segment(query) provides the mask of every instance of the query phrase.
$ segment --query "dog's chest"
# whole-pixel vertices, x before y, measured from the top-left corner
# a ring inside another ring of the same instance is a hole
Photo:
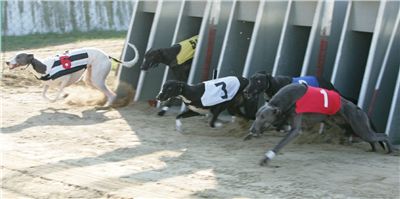
[[[188,99],[181,95],[179,95],[178,98],[179,98],[186,104],[190,104],[192,101]]]
[[[181,95],[178,97],[186,104],[189,109],[195,112],[199,113],[204,114],[208,113],[208,109],[200,108],[193,105],[189,105],[193,102],[192,101],[188,99]]]
[[[188,105],[188,108],[193,111],[199,113],[204,114],[206,114],[210,111],[207,109],[199,108],[192,105]]]

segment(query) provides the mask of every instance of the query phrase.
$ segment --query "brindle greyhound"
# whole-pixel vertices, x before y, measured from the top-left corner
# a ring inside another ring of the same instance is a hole
[[[250,129],[250,133],[245,138],[245,140],[249,139],[253,136],[258,136],[262,128],[265,124],[270,125],[279,118],[282,113],[288,115],[288,121],[292,127],[288,134],[271,150],[267,151],[264,158],[261,160],[260,165],[265,165],[287,144],[300,134],[303,115],[307,115],[311,119],[315,119],[324,115],[313,113],[299,113],[297,104],[300,99],[308,93],[308,86],[301,84],[291,84],[284,87],[276,93],[269,102],[259,109],[256,115],[256,119]],[[363,140],[367,142],[371,145],[373,151],[375,151],[375,145],[378,141],[384,149],[383,143],[385,143],[388,149],[388,153],[392,152],[392,146],[386,134],[382,133],[376,133],[371,127],[367,114],[354,104],[337,94],[338,98],[337,103],[338,106],[336,114],[340,113],[350,125],[354,132]],[[320,95],[324,104],[328,106],[328,98],[325,98],[326,89],[323,93],[322,89],[318,89],[321,91]],[[308,98],[312,100],[314,98]]]
[[[187,56],[181,59],[178,55],[182,53],[187,53],[184,51],[194,51],[196,47],[197,40],[197,36],[196,36],[189,39],[173,45],[167,48],[151,49],[145,53],[144,57],[144,61],[141,67],[142,70],[147,71],[148,69],[158,67],[159,63],[163,64],[168,65],[175,79],[176,80],[184,82],[187,82],[192,62],[192,55]],[[172,104],[172,100],[169,100],[164,103],[163,109],[158,112],[158,116],[163,116]]]

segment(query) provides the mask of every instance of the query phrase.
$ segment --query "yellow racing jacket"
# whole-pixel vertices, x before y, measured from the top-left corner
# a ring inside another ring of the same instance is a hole
[[[184,63],[190,59],[192,59],[194,55],[198,39],[198,35],[197,35],[190,38],[180,42],[179,44],[181,47],[180,51],[177,55],[176,58],[178,66],[179,65]]]

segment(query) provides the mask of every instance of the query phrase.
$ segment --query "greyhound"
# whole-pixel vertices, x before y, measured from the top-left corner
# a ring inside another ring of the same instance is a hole
[[[175,79],[179,81],[187,82],[194,54],[196,47],[198,35],[195,36],[190,38],[179,43],[173,45],[167,48],[151,49],[146,52],[144,56],[144,60],[145,60],[141,66],[141,70],[147,71],[148,69],[158,67],[159,62],[169,66]],[[172,104],[173,103],[169,100],[164,103],[164,105],[158,113],[159,116],[163,116]]]
[[[354,132],[363,140],[367,142],[371,145],[372,149],[371,151],[376,151],[375,146],[377,142],[384,148],[383,142],[385,143],[388,149],[388,153],[392,153],[392,146],[386,134],[382,133],[377,133],[371,128],[367,114],[354,104],[333,91],[329,91],[325,89],[312,87],[302,84],[291,84],[279,90],[277,94],[273,96],[271,100],[259,109],[256,114],[256,119],[253,123],[250,129],[250,133],[244,138],[247,140],[254,136],[258,136],[262,128],[265,124],[270,125],[283,114],[288,114],[288,120],[292,127],[290,131],[273,149],[266,152],[265,157],[261,160],[260,165],[265,165],[287,144],[297,136],[300,134],[303,115],[308,115],[309,119],[321,118],[321,116],[341,114],[350,125]],[[318,111],[315,111],[313,105],[318,105]]]
[[[329,90],[333,90],[339,93],[333,85],[328,81],[322,78],[313,76],[294,77],[284,76],[278,76],[272,77],[272,75],[264,71],[260,71],[251,76],[249,84],[244,91],[245,96],[249,98],[257,95],[264,91],[265,95],[264,95],[267,101],[279,91],[283,87],[292,83],[304,83],[314,87],[324,88]]]
[[[84,48],[67,51],[62,55],[57,55],[54,57],[50,57],[43,60],[36,59],[33,54],[19,53],[10,60],[5,63],[10,67],[11,70],[21,66],[32,65],[34,71],[42,76],[38,79],[42,80],[44,87],[42,95],[48,101],[53,102],[67,97],[67,94],[63,93],[64,88],[84,78],[85,83],[96,88],[106,95],[107,101],[104,107],[110,107],[116,98],[116,94],[107,87],[105,83],[106,78],[111,69],[111,59],[118,62],[127,67],[131,67],[136,64],[139,58],[138,51],[134,45],[127,43],[135,52],[135,58],[130,61],[124,62],[107,55],[99,49],[95,48]],[[46,95],[48,88],[59,85],[59,89],[55,98],[51,99]]]
[[[340,94],[340,92],[334,87],[332,83],[320,77],[312,76],[293,77],[285,76],[276,76],[274,77],[270,74],[264,71],[260,71],[251,76],[249,84],[243,92],[247,98],[253,98],[257,96],[264,91],[264,96],[267,101],[279,91],[283,87],[292,83],[301,83],[316,87],[324,88],[328,90],[333,90]],[[274,126],[279,130],[284,129],[286,118],[282,117],[280,120],[275,122]],[[353,103],[357,104],[357,100],[346,97],[348,99]],[[324,124],[325,123],[321,123],[321,131]],[[349,129],[346,125],[344,128]],[[375,131],[375,127],[373,126],[373,127]]]
[[[245,118],[254,118],[256,109],[250,109],[248,104],[256,104],[255,101],[246,101],[241,91],[247,86],[248,82],[247,78],[232,76],[226,77],[208,81],[191,86],[182,81],[170,80],[165,83],[160,93],[158,94],[157,99],[161,101],[165,101],[177,96],[188,106],[188,110],[180,114],[176,118],[176,129],[181,132],[181,128],[182,124],[180,120],[181,119],[208,113],[209,110],[212,114],[212,118],[210,122],[210,127],[216,127],[215,123],[219,115],[226,108],[231,115],[238,115]],[[242,113],[240,107],[244,107],[246,113]]]

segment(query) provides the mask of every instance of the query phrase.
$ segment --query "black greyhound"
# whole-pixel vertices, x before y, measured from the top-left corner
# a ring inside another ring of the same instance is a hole
[[[159,63],[164,63],[162,64],[168,65],[175,79],[180,81],[187,82],[190,70],[195,49],[196,49],[197,40],[198,36],[194,36],[177,44],[172,45],[172,46],[167,48],[151,49],[146,52],[144,56],[144,61],[140,69],[147,71],[148,69],[157,67]],[[157,112],[159,116],[163,116],[171,105],[172,105],[172,101],[167,101],[161,111]]]
[[[283,87],[292,83],[304,83],[316,87],[324,88],[329,90],[333,90],[339,93],[332,84],[328,81],[322,78],[313,76],[295,77],[295,78],[287,76],[274,76],[274,77],[270,74],[264,71],[260,71],[251,76],[249,81],[249,85],[245,88],[244,93],[246,97],[253,97],[259,94],[264,91],[266,100],[268,100],[278,92]]]
[[[252,125],[248,136],[246,136],[245,140],[249,139],[253,136],[258,136],[262,128],[265,124],[270,125],[276,121],[282,113],[288,115],[287,119],[292,128],[288,134],[271,150],[269,150],[259,164],[264,165],[274,157],[280,150],[300,133],[301,129],[303,115],[307,115],[309,119],[321,119],[322,116],[338,114],[342,115],[349,124],[355,133],[363,140],[371,144],[372,151],[375,151],[375,145],[378,141],[384,149],[384,143],[387,145],[388,153],[392,152],[392,146],[386,134],[382,133],[377,133],[372,128],[370,124],[369,119],[366,113],[354,104],[333,91],[329,91],[321,88],[310,87],[303,84],[290,84],[277,92],[268,103],[259,109],[256,115],[256,119]],[[315,105],[319,106],[318,108],[324,112],[322,113],[311,108]]]
[[[247,78],[232,76],[221,78],[204,82],[191,86],[182,81],[170,80],[163,85],[162,91],[158,94],[157,99],[161,101],[165,101],[175,97],[182,99],[182,100],[188,108],[186,111],[176,116],[176,127],[178,131],[181,131],[181,124],[180,119],[199,115],[207,113],[209,110],[212,114],[212,118],[210,122],[210,127],[215,127],[215,123],[220,113],[226,109],[227,109],[230,115],[237,115],[249,119],[254,119],[257,108],[256,104],[257,100],[251,99],[249,100],[244,98],[242,91],[247,86],[248,82]],[[244,107],[244,113],[239,109]]]

